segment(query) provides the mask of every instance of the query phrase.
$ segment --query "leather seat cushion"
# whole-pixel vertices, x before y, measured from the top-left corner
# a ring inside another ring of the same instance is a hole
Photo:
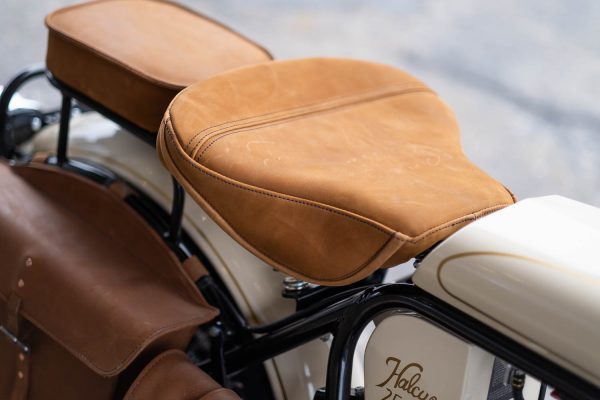
[[[392,67],[361,61],[330,59],[306,59],[265,63],[228,72],[191,86],[178,95],[169,107],[159,133],[158,150],[162,161],[201,206],[232,236],[257,256],[286,273],[318,284],[341,285],[354,282],[381,268],[405,262],[475,219],[513,203],[514,199],[508,190],[469,161],[462,151],[458,126],[452,112],[430,88],[411,76]]]
[[[256,44],[216,22],[174,3],[144,0],[106,0],[85,3],[61,9],[50,14],[45,20],[49,30],[47,65],[51,73],[59,80],[117,114],[149,132],[156,132],[163,114],[172,98],[184,87],[225,70],[272,59],[268,52]]]
[[[125,395],[124,400],[145,400],[150,399],[173,400],[241,400],[233,391],[223,388],[205,373],[196,367],[186,356],[182,351],[172,350],[158,356],[144,368]]]

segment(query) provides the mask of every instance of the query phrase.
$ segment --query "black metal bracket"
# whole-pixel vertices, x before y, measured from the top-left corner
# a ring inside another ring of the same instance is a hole
[[[17,92],[24,84],[33,79],[42,76],[47,72],[44,66],[37,65],[27,68],[9,81],[0,94],[0,156],[11,158],[15,152],[14,144],[9,136],[8,132],[9,106],[12,99]]]

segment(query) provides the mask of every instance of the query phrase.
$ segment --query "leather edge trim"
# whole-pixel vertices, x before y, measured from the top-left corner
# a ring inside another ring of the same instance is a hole
[[[197,317],[179,322],[166,327],[161,328],[145,338],[140,345],[136,348],[122,360],[120,361],[118,365],[111,369],[102,369],[91,362],[87,356],[73,349],[48,331],[45,327],[24,310],[19,313],[27,320],[35,326],[46,335],[65,349],[76,358],[89,368],[98,374],[104,377],[112,377],[117,375],[123,371],[145,348],[155,340],[167,334],[175,332],[190,327],[202,324],[210,320],[205,317]],[[5,295],[0,292],[0,299],[6,301]]]
[[[211,399],[219,400],[219,397],[214,396],[218,396],[218,394],[223,393],[230,394],[232,399],[235,398],[237,399],[238,397],[232,390],[225,388],[219,388],[214,390],[213,390],[204,395],[200,398],[197,400],[213,400]]]
[[[137,389],[142,382],[149,373],[165,359],[174,356],[187,359],[184,353],[180,350],[172,349],[174,350],[169,350],[162,353],[150,361],[150,363],[146,365],[142,371],[135,379],[133,383],[128,390],[123,400],[135,400],[135,393]]]
[[[175,131],[169,127],[170,121],[170,116],[168,110],[163,123],[162,131],[167,130],[173,138],[170,138],[171,142],[175,145],[178,152],[186,162],[195,169],[215,179],[221,180],[225,183],[233,185],[243,189],[255,192],[261,194],[306,205],[307,206],[319,208],[338,214],[365,224],[388,235],[400,234],[406,238],[410,237],[398,232],[380,223],[349,211],[316,201],[300,197],[297,197],[251,185],[221,174],[209,168],[194,160],[181,148],[181,144],[175,139],[176,135]],[[162,145],[165,145],[165,150],[168,146],[160,141],[160,134],[157,140],[157,148]],[[185,179],[173,161],[172,165],[180,176]],[[165,158],[162,153],[159,158],[164,162]],[[165,142],[169,138],[163,137]],[[170,157],[166,158],[171,161]]]

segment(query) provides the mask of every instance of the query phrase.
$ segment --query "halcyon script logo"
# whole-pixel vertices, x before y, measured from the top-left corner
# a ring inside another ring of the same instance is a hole
[[[393,357],[386,358],[386,365],[394,367],[387,378],[377,386],[387,389],[387,394],[380,400],[394,400],[403,399],[403,396],[409,396],[415,399],[424,400],[438,400],[437,396],[432,395],[418,384],[422,377],[424,369],[420,364],[414,362],[402,365],[400,359]]]

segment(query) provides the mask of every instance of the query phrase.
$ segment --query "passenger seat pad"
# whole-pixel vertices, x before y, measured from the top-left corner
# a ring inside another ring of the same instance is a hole
[[[319,284],[342,285],[360,280],[381,267],[389,267],[407,261],[473,220],[513,203],[514,199],[508,190],[469,161],[461,148],[459,130],[453,114],[431,89],[413,77],[395,68],[368,62],[337,59],[305,59],[270,62],[230,71],[188,87],[169,106],[159,133],[158,150],[162,161],[201,206],[233,237],[253,253],[285,273]]]
[[[46,19],[49,35],[47,55],[47,67],[55,78],[136,125],[150,132],[156,132],[163,114],[172,98],[184,87],[226,70],[271,59],[270,54],[261,47],[217,22],[174,3],[150,0],[105,0],[85,3],[64,8],[50,14]]]
[[[124,400],[146,400],[150,399],[171,400],[241,400],[233,391],[223,388],[205,373],[198,368],[188,359],[184,353],[178,350],[171,350],[158,356],[142,371],[125,396]]]

